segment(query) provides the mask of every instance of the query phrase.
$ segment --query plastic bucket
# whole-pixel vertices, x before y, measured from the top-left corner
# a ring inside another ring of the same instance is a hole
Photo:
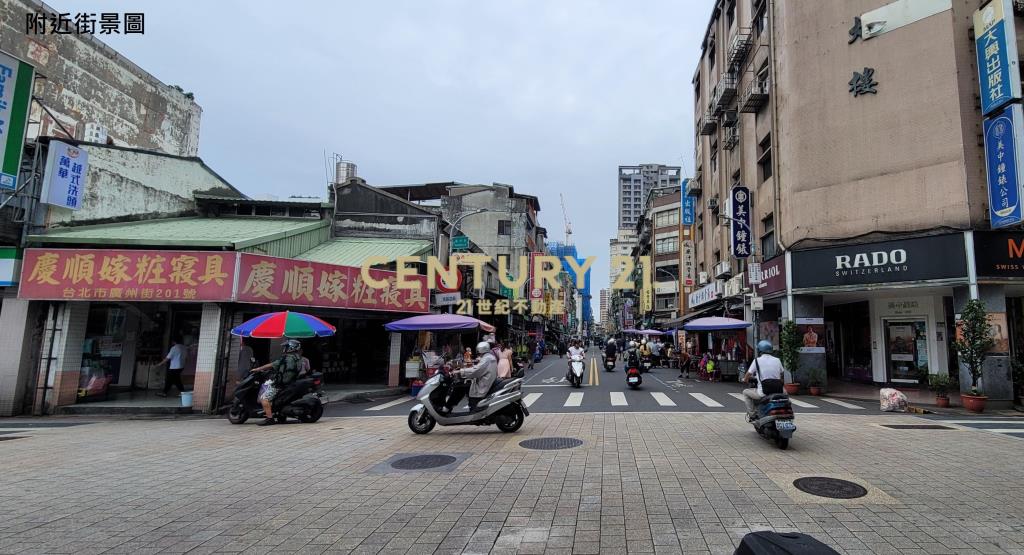
[[[193,394],[192,390],[187,392],[182,392],[180,397],[181,401],[181,407],[192,407],[193,403]]]

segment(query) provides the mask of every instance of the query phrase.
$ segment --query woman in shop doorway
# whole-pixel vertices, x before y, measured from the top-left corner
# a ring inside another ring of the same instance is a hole
[[[166,397],[172,384],[177,387],[179,394],[184,392],[184,388],[181,377],[184,369],[187,352],[182,342],[180,334],[175,334],[172,339],[172,345],[168,353],[165,358],[160,364],[168,364],[163,391],[156,393],[157,396]]]

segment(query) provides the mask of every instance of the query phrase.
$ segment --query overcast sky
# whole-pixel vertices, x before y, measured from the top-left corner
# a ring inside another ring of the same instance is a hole
[[[206,163],[248,195],[326,194],[324,151],[340,153],[357,163],[359,173],[371,186],[453,180],[468,183],[506,183],[541,199],[540,217],[552,240],[564,239],[559,193],[564,193],[580,256],[598,256],[592,278],[594,315],[598,317],[598,290],[608,286],[608,241],[616,232],[616,169],[619,164],[652,163],[683,164],[685,176],[693,171],[691,82],[711,1],[492,1],[200,2],[183,0],[140,3],[90,0],[89,11],[145,11],[145,34],[103,40],[162,81],[193,92],[203,110],[199,153]],[[52,7],[81,12],[83,5],[67,0],[50,0]]]

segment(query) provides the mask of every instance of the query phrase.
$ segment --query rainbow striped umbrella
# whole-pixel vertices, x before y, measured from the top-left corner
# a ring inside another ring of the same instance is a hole
[[[317,317],[303,313],[287,311],[264,314],[252,319],[232,329],[231,333],[238,336],[260,338],[306,338],[331,336],[335,334],[336,328]]]

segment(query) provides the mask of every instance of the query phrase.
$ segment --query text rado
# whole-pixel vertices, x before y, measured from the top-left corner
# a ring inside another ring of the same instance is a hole
[[[907,259],[907,252],[902,249],[896,249],[889,251],[876,251],[868,253],[859,253],[855,255],[835,255],[836,266],[835,271],[835,277],[881,273],[904,272],[908,270]]]

